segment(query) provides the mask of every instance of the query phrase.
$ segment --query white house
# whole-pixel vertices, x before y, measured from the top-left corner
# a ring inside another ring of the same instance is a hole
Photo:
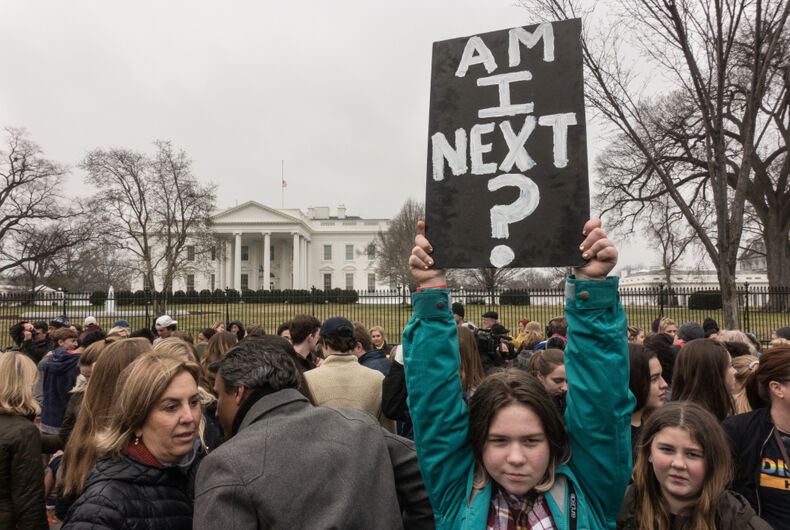
[[[346,215],[345,206],[339,206],[335,216],[330,216],[329,207],[310,207],[307,214],[298,209],[279,209],[266,206],[255,201],[249,201],[240,205],[212,213],[212,231],[220,243],[205,255],[207,262],[197,264],[194,271],[187,271],[174,281],[173,290],[233,288],[237,290],[333,288],[367,290],[389,288],[388,284],[376,277],[375,255],[370,251],[379,231],[387,231],[389,219],[366,219]],[[144,289],[143,279],[139,277],[132,289]],[[188,258],[196,255],[193,250],[187,249]]]

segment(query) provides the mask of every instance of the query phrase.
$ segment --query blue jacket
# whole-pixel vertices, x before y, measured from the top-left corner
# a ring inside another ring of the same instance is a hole
[[[361,356],[360,356],[358,360],[360,364],[369,368],[377,370],[384,374],[385,376],[389,373],[392,361],[386,357],[386,351],[383,349],[376,349],[367,352]]]
[[[60,348],[53,351],[46,363],[44,370],[44,378],[43,389],[44,395],[41,416],[41,424],[57,428],[61,425],[70,396],[69,392],[73,388],[80,373],[78,362],[80,357],[80,353],[73,353],[64,348]]]
[[[631,472],[630,417],[636,401],[628,389],[629,369],[625,314],[619,300],[617,277],[601,281],[577,280],[571,277],[567,280],[565,315],[568,321],[568,343],[565,352],[565,366],[569,382],[565,419],[572,449],[571,461],[558,467],[556,484],[545,496],[557,527],[561,530],[568,529],[569,481],[577,496],[577,529],[613,529]],[[413,295],[414,314],[403,333],[408,404],[414,424],[415,440],[422,474],[433,507],[438,529],[484,529],[487,521],[492,487],[490,481],[483,490],[472,490],[475,462],[468,439],[469,417],[460,382],[457,332],[450,308],[449,292],[444,289],[429,289]]]

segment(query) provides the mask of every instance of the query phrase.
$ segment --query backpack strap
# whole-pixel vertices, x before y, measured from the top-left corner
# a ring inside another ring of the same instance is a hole
[[[564,474],[557,474],[553,485],[549,492],[563,515],[565,515],[566,508],[565,503],[565,498],[566,488],[568,489],[569,511],[567,518],[569,522],[568,526],[569,530],[577,530],[578,508],[578,500],[572,484]]]

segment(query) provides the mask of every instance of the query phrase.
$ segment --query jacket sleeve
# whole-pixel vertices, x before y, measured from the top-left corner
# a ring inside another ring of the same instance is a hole
[[[422,479],[415,449],[413,442],[383,430],[392,464],[399,504],[403,517],[404,529],[431,529],[435,528],[433,511]]]
[[[467,480],[474,463],[471,447],[468,443],[469,415],[463,398],[459,371],[460,361],[456,326],[450,309],[449,292],[445,289],[428,289],[422,292],[412,294],[414,313],[403,333],[404,362],[408,395],[407,402],[413,422],[417,452],[425,485],[438,522],[445,518],[454,518],[455,514],[464,504]]]
[[[252,529],[259,528],[257,512],[249,493],[230,462],[222,454],[212,453],[203,459],[198,469],[195,485],[195,495],[193,525],[193,530],[226,530],[234,528],[247,528]]]
[[[107,492],[107,488],[115,487],[111,482],[103,482],[96,485],[90,486],[81,494],[68,511],[62,530],[107,530],[123,528],[125,520],[124,511],[110,499],[124,498],[124,493]]]
[[[31,421],[26,428],[25,436],[17,438],[10,463],[10,483],[11,503],[13,507],[14,517],[19,528],[32,529],[47,529],[48,527],[44,503],[44,474],[38,430]]]
[[[566,282],[566,299],[565,316],[568,322],[568,340],[565,352],[565,366],[568,379],[567,405],[565,418],[572,449],[571,467],[593,510],[613,529],[631,473],[630,418],[636,402],[629,389],[629,362],[627,342],[627,320],[618,295],[618,278],[612,277],[602,280],[576,280],[571,276]]]

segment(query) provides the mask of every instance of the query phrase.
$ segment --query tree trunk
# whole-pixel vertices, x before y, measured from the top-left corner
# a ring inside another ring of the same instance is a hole
[[[781,222],[778,218],[779,212],[771,211],[763,220],[763,230],[762,234],[766,252],[766,260],[769,291],[768,310],[782,312],[790,312],[790,297],[785,293],[777,292],[790,286],[790,243],[787,236],[789,226],[781,226]]]
[[[737,292],[737,288],[735,280],[734,267],[728,267],[723,262],[718,272],[722,299],[722,306],[724,323],[724,329],[728,329],[735,330],[740,329]]]

